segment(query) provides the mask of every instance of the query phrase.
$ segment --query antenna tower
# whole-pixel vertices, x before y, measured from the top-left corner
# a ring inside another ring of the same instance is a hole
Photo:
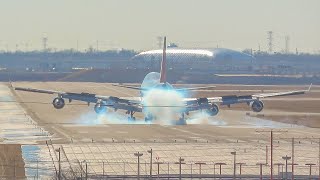
[[[48,38],[47,37],[43,37],[42,39],[43,47],[43,51],[47,51],[47,46]]]
[[[273,51],[273,31],[269,31],[267,32],[268,34],[268,39],[267,37],[268,41],[268,49],[269,53],[272,53]]]
[[[289,45],[290,37],[289,36],[285,36],[285,53],[288,54],[289,52]]]

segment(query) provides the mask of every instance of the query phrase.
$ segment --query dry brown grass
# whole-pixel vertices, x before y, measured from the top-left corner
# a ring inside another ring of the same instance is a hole
[[[20,178],[24,178],[25,176],[24,162],[22,158],[22,156],[21,145],[13,144],[0,144],[0,179],[15,179],[15,177]]]

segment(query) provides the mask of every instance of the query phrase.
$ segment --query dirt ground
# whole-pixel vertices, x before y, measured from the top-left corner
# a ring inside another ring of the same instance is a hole
[[[21,145],[15,144],[0,144],[0,177],[4,178],[5,177],[8,179],[13,179],[18,178],[18,179],[22,178],[22,180],[25,176],[25,171],[24,162],[22,158]]]

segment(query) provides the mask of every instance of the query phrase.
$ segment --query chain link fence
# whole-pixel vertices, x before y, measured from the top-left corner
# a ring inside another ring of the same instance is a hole
[[[270,140],[267,135],[259,135],[257,140],[243,141],[232,139],[223,142],[201,143],[192,142],[159,143],[84,143],[54,144],[50,141],[45,145],[28,145],[34,147],[39,150],[35,153],[33,148],[27,148],[37,155],[30,158],[23,152],[23,161],[9,160],[4,163],[0,164],[1,171],[6,173],[0,177],[6,179],[54,179],[89,179],[135,179],[139,177],[144,178],[177,179],[177,178],[188,179],[196,178],[211,179],[215,178],[260,179],[260,177],[270,180],[271,174],[271,155]],[[279,136],[273,140],[272,156],[273,168],[273,175],[274,179],[282,179],[291,178],[294,174],[294,179],[298,179],[319,178],[320,171],[319,168],[320,152],[319,139],[311,138],[297,138],[295,139]],[[139,159],[135,154],[140,154]]]

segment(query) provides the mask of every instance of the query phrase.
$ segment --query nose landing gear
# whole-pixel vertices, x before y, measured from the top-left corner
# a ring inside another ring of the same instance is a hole
[[[185,113],[181,113],[181,117],[179,119],[176,123],[176,125],[186,125],[187,124],[185,118]]]

